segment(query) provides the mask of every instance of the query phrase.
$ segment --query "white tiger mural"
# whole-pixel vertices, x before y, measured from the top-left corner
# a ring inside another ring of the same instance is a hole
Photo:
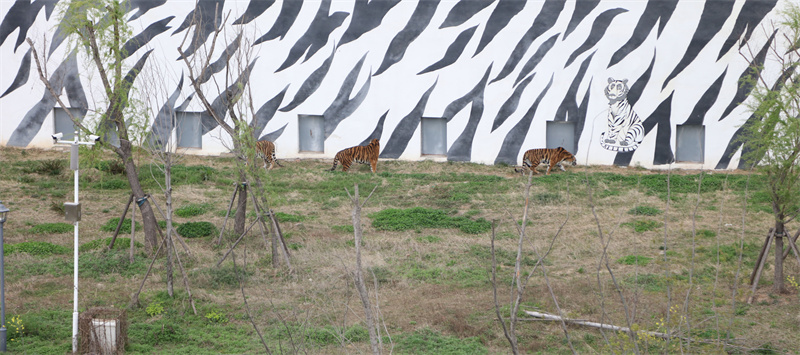
[[[606,132],[601,133],[600,145],[607,150],[622,152],[630,152],[636,150],[644,137],[644,127],[641,119],[633,110],[627,99],[629,88],[627,84],[628,79],[616,80],[609,77],[607,86],[605,87],[604,92],[609,101],[609,106],[607,120],[608,125]]]

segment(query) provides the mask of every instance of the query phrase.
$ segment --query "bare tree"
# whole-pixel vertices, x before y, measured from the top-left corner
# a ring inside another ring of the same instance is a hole
[[[250,88],[250,75],[256,59],[250,36],[246,36],[242,28],[238,28],[233,36],[226,36],[227,27],[215,22],[213,36],[209,43],[191,43],[192,48],[202,48],[191,55],[186,54],[182,48],[188,39],[188,31],[182,43],[177,50],[187,69],[189,81],[205,111],[231,140],[232,147],[228,147],[235,156],[238,176],[240,183],[237,187],[238,191],[238,199],[234,228],[236,235],[243,235],[248,192],[257,196],[254,208],[261,206],[261,211],[257,210],[259,217],[268,217],[271,222],[269,226],[261,224],[261,228],[273,230],[271,247],[273,267],[279,267],[281,250],[284,256],[283,260],[291,270],[288,249],[281,234],[277,219],[271,211],[264,188],[265,171],[259,168],[256,159],[256,150],[257,134],[262,127],[258,127],[257,116]],[[227,39],[226,48],[215,63],[224,63],[222,78],[217,78],[210,68],[214,55],[216,46]],[[201,15],[195,11],[192,26],[201,26]],[[212,102],[207,94],[214,91],[218,94],[217,99]],[[222,22],[227,23],[228,14]]]
[[[507,321],[502,315],[497,293],[498,288],[497,281],[497,265],[495,245],[496,236],[494,223],[492,224],[491,247],[492,262],[491,271],[491,279],[495,311],[503,329],[506,338],[509,343],[514,354],[519,354],[519,347],[516,329],[519,320],[518,315],[528,282],[538,267],[542,266],[542,272],[550,295],[559,314],[562,314],[558,301],[551,285],[544,266],[544,261],[552,249],[556,239],[569,219],[569,209],[567,212],[567,216],[551,240],[546,252],[542,255],[526,235],[526,228],[530,206],[530,190],[532,186],[532,177],[533,171],[529,171],[528,180],[524,190],[524,204],[522,220],[519,225],[515,224],[519,236],[517,246],[514,273],[512,279],[510,303],[511,312]],[[529,273],[523,277],[521,260],[524,252],[524,243],[526,239],[532,244],[532,248],[537,257],[537,261]],[[575,353],[565,322],[562,317],[561,325],[571,350]],[[567,196],[570,190],[567,186]]]
[[[63,10],[60,30],[67,36],[79,39],[75,45],[75,51],[85,51],[101,81],[104,95],[93,111],[99,116],[96,128],[88,127],[78,118],[73,115],[47,78],[47,69],[41,61],[33,41],[28,38],[40,79],[50,93],[69,116],[75,126],[85,135],[98,133],[102,138],[102,146],[113,151],[123,162],[127,179],[139,207],[144,222],[145,246],[149,254],[157,245],[156,231],[157,225],[154,213],[139,180],[139,173],[134,158],[134,141],[137,137],[135,124],[140,123],[130,107],[132,86],[137,75],[149,53],[144,55],[125,75],[122,68],[126,67],[124,45],[130,33],[125,20],[126,7],[119,0],[85,0],[72,2]],[[117,145],[114,136],[119,140]]]
[[[373,354],[381,354],[381,342],[379,332],[379,327],[376,322],[376,317],[373,311],[368,291],[365,285],[361,255],[361,246],[363,239],[363,235],[361,225],[361,209],[367,202],[377,188],[377,184],[363,202],[360,201],[358,184],[354,185],[354,192],[351,196],[349,190],[345,189],[353,205],[352,216],[352,222],[354,229],[354,237],[356,253],[355,268],[353,279],[364,309],[365,319],[369,334],[371,347]]]

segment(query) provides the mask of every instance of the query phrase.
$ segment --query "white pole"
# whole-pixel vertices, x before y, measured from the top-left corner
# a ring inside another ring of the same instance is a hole
[[[73,294],[73,306],[72,329],[72,352],[77,354],[78,348],[78,320],[79,316],[78,309],[78,282],[79,240],[79,221],[74,221],[74,278],[73,283],[74,287]],[[79,169],[74,170],[74,202],[77,206],[79,202]],[[78,132],[75,132],[74,142],[75,146],[78,146]],[[77,160],[79,157],[73,157]]]
[[[68,144],[72,145],[71,156],[71,169],[74,162],[74,203],[78,209],[78,214],[77,219],[74,223],[74,253],[73,308],[73,313],[72,352],[77,354],[78,348],[78,325],[79,321],[78,302],[79,250],[79,224],[80,216],[79,193],[79,145],[85,145],[92,146],[99,141],[99,137],[95,135],[89,135],[90,141],[84,142],[79,142],[79,132],[76,130],[73,141],[64,141],[58,140],[59,135],[53,135],[54,144]]]

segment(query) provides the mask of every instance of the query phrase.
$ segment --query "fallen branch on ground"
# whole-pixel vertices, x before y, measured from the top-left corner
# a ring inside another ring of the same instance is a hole
[[[573,324],[615,331],[621,332],[641,334],[646,334],[664,339],[671,338],[681,338],[678,336],[664,333],[648,331],[633,331],[629,328],[594,322],[564,318],[556,315],[532,311],[523,311],[527,314],[536,318],[554,321],[562,321]]]

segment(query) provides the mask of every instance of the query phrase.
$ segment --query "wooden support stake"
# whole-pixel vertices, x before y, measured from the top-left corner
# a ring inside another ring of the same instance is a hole
[[[762,271],[768,255],[769,249],[774,238],[774,229],[771,229],[765,247],[765,252],[759,262],[757,266],[754,280],[750,283],[752,284],[751,293],[747,300],[747,304],[752,304],[754,294],[761,276]]]
[[[115,241],[128,210],[134,198],[134,194],[132,192],[126,205],[113,235],[108,247],[108,250],[111,250],[113,248]]]
[[[239,192],[240,185],[237,183],[235,186],[234,192],[231,199],[229,206],[226,213],[224,222],[223,223],[217,243],[218,247],[221,243],[222,237],[225,230],[226,225],[236,197],[238,192]]]
[[[761,249],[759,255],[756,260],[755,265],[759,265],[761,263],[762,257],[763,259],[768,252],[767,249],[768,243],[773,233],[773,228],[769,228],[771,229],[766,237]],[[750,280],[750,284],[752,285],[756,275],[757,269],[755,267],[751,274]]]

